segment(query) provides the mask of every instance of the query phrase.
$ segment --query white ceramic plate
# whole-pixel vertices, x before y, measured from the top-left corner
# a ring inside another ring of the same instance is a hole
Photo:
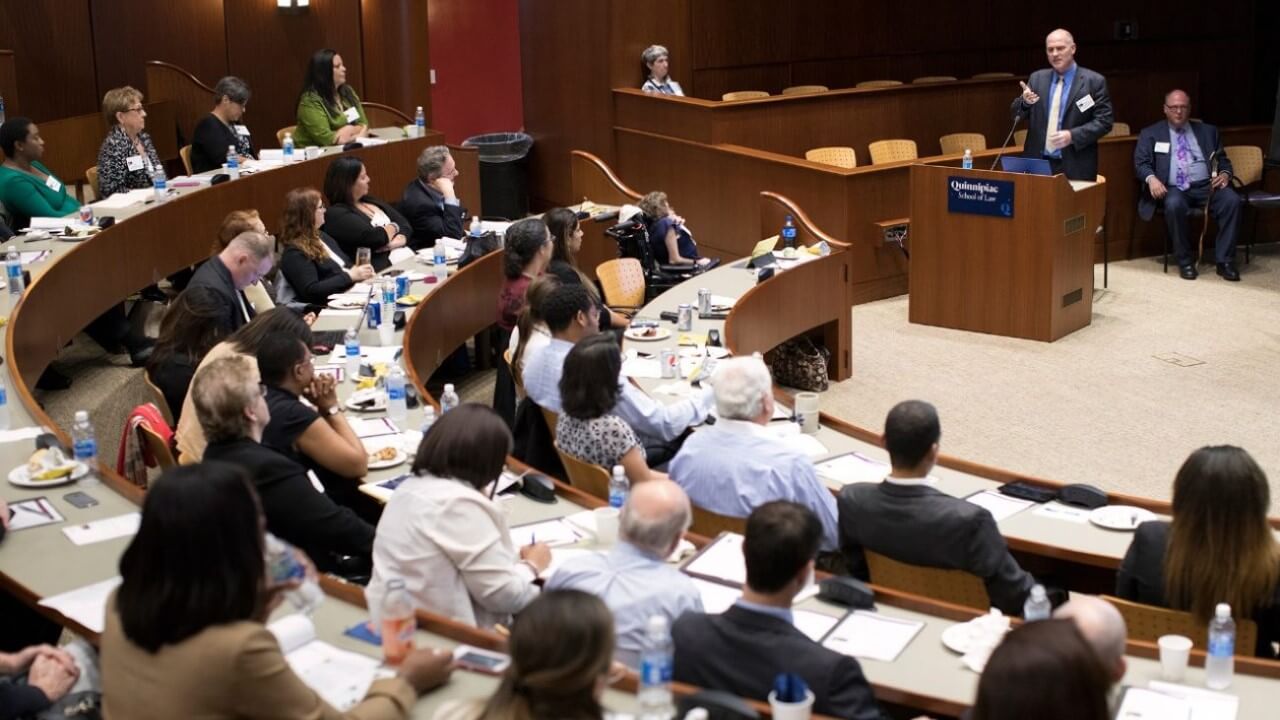
[[[14,485],[27,488],[35,488],[52,487],[71,483],[86,475],[89,469],[84,463],[75,462],[76,467],[71,473],[51,480],[40,480],[32,479],[26,464],[13,468],[8,475],[9,482]]]
[[[1145,509],[1132,506],[1117,505],[1098,508],[1090,513],[1089,520],[1096,525],[1108,529],[1126,531],[1132,531],[1142,523],[1157,519],[1155,514]]]
[[[628,339],[636,341],[658,341],[667,339],[672,335],[669,329],[659,327],[653,329],[655,334],[649,335],[645,335],[639,334],[650,328],[634,329],[630,328],[624,332],[624,336]]]
[[[388,460],[374,461],[371,460],[368,464],[368,470],[377,470],[389,468],[397,466],[405,462],[408,458],[407,454],[396,448],[396,454],[394,458]]]
[[[357,309],[362,309],[365,304],[365,300],[356,300],[344,298],[330,299],[326,306],[332,309],[344,310]]]

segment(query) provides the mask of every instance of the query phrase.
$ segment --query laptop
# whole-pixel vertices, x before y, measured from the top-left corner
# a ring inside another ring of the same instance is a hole
[[[1049,176],[1053,175],[1049,161],[1041,158],[1031,158],[1015,156],[1003,156],[1001,160],[1001,167],[1004,172]]]

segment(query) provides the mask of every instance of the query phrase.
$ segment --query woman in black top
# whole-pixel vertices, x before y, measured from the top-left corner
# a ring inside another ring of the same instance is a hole
[[[336,159],[328,166],[324,186],[324,194],[329,206],[323,228],[325,232],[334,238],[345,253],[354,260],[358,248],[364,247],[372,249],[372,267],[380,272],[391,264],[388,255],[391,250],[405,246],[407,242],[406,231],[411,231],[410,223],[398,210],[381,200],[369,195],[370,179],[361,160],[354,157],[344,156]]]
[[[372,278],[375,274],[372,265],[362,265],[344,269],[342,262],[345,258],[334,249],[338,244],[319,229],[325,223],[326,209],[320,193],[312,188],[299,188],[290,191],[286,197],[279,240],[284,249],[280,262],[280,269],[285,281],[277,287],[277,302],[287,303],[295,300],[310,304],[322,305],[326,303],[329,295],[347,290],[357,282]]]
[[[219,322],[223,314],[223,307],[217,294],[209,288],[197,286],[184,291],[171,303],[161,322],[159,335],[146,368],[147,378],[162,392],[176,426],[195,370],[209,349],[224,339],[223,325]]]
[[[251,93],[246,83],[238,77],[228,76],[219,80],[214,89],[215,108],[196,125],[192,139],[191,158],[192,172],[199,173],[219,169],[226,163],[229,149],[233,147],[241,161],[256,157],[248,128],[241,122]]]
[[[597,298],[597,303],[600,308],[600,330],[623,330],[629,326],[629,318],[625,315],[607,308],[600,298],[595,284],[578,266],[576,255],[582,244],[583,234],[577,214],[573,211],[566,208],[552,208],[544,217],[553,239],[553,256],[545,272],[553,275],[564,284],[584,284]]]

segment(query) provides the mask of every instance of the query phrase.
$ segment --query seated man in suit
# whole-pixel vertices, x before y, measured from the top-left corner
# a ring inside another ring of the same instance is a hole
[[[666,562],[692,521],[689,499],[679,487],[668,479],[653,479],[638,484],[633,488],[621,512],[618,544],[607,554],[593,553],[583,558],[567,562],[552,575],[545,585],[545,590],[574,589],[598,595],[612,611],[616,630],[616,658],[636,668],[647,638],[647,623],[652,615],[662,615],[671,623],[687,611],[703,612],[701,597],[690,577]]]
[[[201,265],[188,284],[188,288],[202,286],[211,288],[221,300],[223,307],[220,323],[223,329],[223,336],[228,335],[248,323],[255,313],[253,306],[246,300],[243,290],[269,273],[274,264],[274,239],[263,233],[250,231],[241,233],[232,239],[223,250]]]
[[[410,245],[414,250],[433,247],[436,240],[442,237],[462,239],[466,232],[464,228],[468,212],[456,195],[454,181],[459,173],[447,145],[425,147],[417,161],[418,177],[409,183],[403,192],[399,207],[402,214],[409,220],[412,227]]]
[[[811,581],[822,529],[818,519],[802,505],[776,500],[756,508],[748,518],[743,549],[747,579],[742,595],[729,610],[717,616],[688,611],[673,624],[674,657],[673,680],[765,701],[779,673],[795,673],[802,677],[815,697],[813,713],[843,718],[870,719],[883,717],[857,659],[823,647],[794,626],[791,605],[794,598]]]
[[[793,448],[767,429],[774,412],[771,376],[762,359],[755,357],[738,357],[719,361],[711,381],[719,420],[714,425],[700,429],[688,438],[669,466],[670,477],[686,491],[695,506],[724,516],[746,518],[755,507],[772,500],[790,500],[806,506],[819,518],[823,528],[822,551],[837,551],[837,510],[834,496],[818,478],[813,464],[807,455]]]
[[[1188,220],[1188,210],[1207,207],[1219,228],[1214,252],[1218,275],[1229,281],[1239,281],[1240,277],[1234,261],[1241,202],[1239,196],[1228,188],[1232,167],[1215,126],[1190,119],[1190,98],[1184,91],[1175,89],[1166,95],[1163,108],[1166,120],[1144,128],[1139,135],[1134,152],[1135,172],[1143,186],[1139,201],[1139,215],[1145,221],[1151,220],[1158,204],[1162,203],[1170,242],[1183,279],[1196,280],[1197,250],[1192,248],[1192,238]]]
[[[852,573],[863,580],[869,579],[864,550],[875,552],[905,564],[961,570],[983,579],[992,605],[1011,615],[1019,615],[1034,580],[1012,556],[989,510],[931,487],[929,474],[939,455],[940,423],[934,406],[921,401],[902,401],[891,410],[885,421],[884,442],[890,456],[892,471],[880,484],[857,483],[846,486],[838,497],[841,548]]]

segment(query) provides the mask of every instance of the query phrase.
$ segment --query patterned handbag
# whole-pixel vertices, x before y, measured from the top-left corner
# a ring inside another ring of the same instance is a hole
[[[776,347],[765,355],[765,360],[776,383],[806,391],[821,392],[829,388],[828,368],[831,352],[824,346],[815,345],[807,336],[799,336]]]

